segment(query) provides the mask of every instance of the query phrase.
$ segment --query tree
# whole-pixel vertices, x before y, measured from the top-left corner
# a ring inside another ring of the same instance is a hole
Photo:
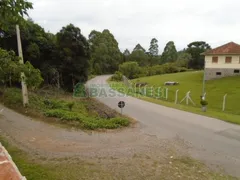
[[[166,45],[164,49],[164,53],[163,51],[161,59],[161,64],[172,62],[173,62],[177,60],[177,51],[175,45],[173,41],[169,41]]]
[[[137,44],[133,50],[133,52],[136,51],[140,51],[145,52],[146,50],[139,44]]]
[[[123,57],[123,62],[129,61],[129,57],[131,53],[130,52],[127,48],[123,53],[122,55]]]
[[[159,51],[158,48],[158,40],[155,38],[153,38],[150,43],[150,45],[149,52],[150,56],[154,57],[152,56],[157,56]]]
[[[43,78],[41,77],[41,73],[39,69],[35,69],[30,62],[27,61],[23,66],[22,72],[24,72],[26,79],[26,83],[28,87],[29,88],[33,90],[39,87],[43,81]]]
[[[64,86],[65,86],[67,90],[72,90],[77,83],[82,82],[82,83],[86,81],[88,77],[88,72],[89,64],[88,62],[90,57],[89,50],[89,44],[86,38],[81,34],[81,30],[73,25],[74,24],[70,24],[65,27],[62,28],[57,34],[57,41],[58,47],[60,51],[60,60],[61,60],[59,69],[62,76],[62,82]]]
[[[180,67],[184,67],[188,68],[188,65],[190,61],[192,58],[191,54],[188,53],[183,50],[184,51],[179,51],[178,54],[178,58],[176,62],[176,64]]]
[[[9,52],[0,48],[0,79],[1,83],[5,86],[12,86],[13,83],[18,83],[21,81],[20,74],[21,72],[25,72],[26,82],[29,88],[34,89],[38,87],[43,81],[40,70],[33,67],[30,62],[26,62],[25,64],[20,64],[19,61],[19,57],[15,56],[15,54],[13,51],[9,51]]]
[[[136,50],[132,52],[128,57],[128,61],[133,61],[137,62],[140,66],[147,66],[148,64],[148,57],[146,53],[144,51],[140,50]]]
[[[54,79],[51,74],[49,70],[54,68],[58,71],[60,64],[60,51],[57,47],[56,42],[56,36],[50,33],[46,33],[42,27],[35,23],[31,19],[27,19],[24,23],[20,25],[21,30],[21,34],[22,46],[24,57],[25,62],[28,61],[36,68],[40,69],[46,83],[52,83],[52,79]],[[16,54],[18,53],[16,41],[16,37],[15,26],[9,26],[7,30],[5,30],[0,38],[0,47],[9,51],[14,50]]]
[[[89,38],[89,40],[91,56],[91,69],[92,73],[96,74],[100,74],[113,73],[118,69],[118,65],[122,62],[122,55],[119,49],[118,44],[118,43],[115,38],[111,33],[109,30],[103,30],[103,32],[99,32],[94,30],[90,33]]]
[[[139,66],[137,62],[126,62],[122,64],[119,67],[119,71],[124,75],[130,79],[132,79],[136,77],[140,70]]]
[[[0,30],[7,30],[10,24],[17,24],[23,21],[23,15],[28,15],[27,10],[32,9],[32,3],[29,2],[24,0],[1,0],[0,3]]]
[[[123,52],[124,56],[129,56],[130,55],[130,51],[127,49]]]
[[[153,38],[150,43],[149,52],[148,51],[149,59],[149,65],[152,66],[158,64],[159,64],[160,61],[158,60],[160,59],[158,55],[159,52],[158,47],[158,40],[155,38]]]
[[[19,58],[14,55],[16,54],[12,51],[9,52],[0,48],[0,79],[1,83],[5,86],[7,85],[12,86],[12,83],[15,81],[19,82],[20,80],[20,70],[21,70],[19,62]]]
[[[202,69],[204,66],[204,56],[201,55],[201,53],[205,52],[207,50],[211,49],[210,45],[203,41],[195,41],[197,42],[193,42],[189,44],[187,49],[186,52],[190,54],[191,54],[192,58],[189,63],[189,67],[195,69]]]

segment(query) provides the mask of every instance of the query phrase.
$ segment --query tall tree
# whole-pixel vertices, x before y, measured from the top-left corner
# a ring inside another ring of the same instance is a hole
[[[129,56],[130,55],[130,51],[127,49],[123,52],[124,56]]]
[[[139,44],[137,44],[133,50],[133,52],[136,51],[140,51],[145,52],[146,50]]]
[[[42,27],[35,23],[30,19],[29,19],[20,25],[21,31],[21,35],[22,43],[24,58],[25,62],[28,61],[36,68],[40,69],[44,78],[46,82],[51,83],[52,79],[55,79],[49,74],[51,67],[56,69],[59,62],[59,55],[56,44],[56,36],[50,33],[46,33]],[[16,39],[15,26],[9,26],[7,30],[3,31],[4,32],[0,38],[0,47],[7,50],[14,50],[17,55],[17,48]]]
[[[190,54],[191,54],[192,58],[189,63],[189,67],[195,69],[202,69],[204,66],[204,56],[201,55],[201,53],[205,52],[207,50],[211,49],[210,45],[203,41],[195,41],[197,42],[193,42],[189,44],[187,49],[186,52]]]
[[[29,2],[25,0],[1,0],[0,3],[0,30],[7,30],[10,24],[16,24],[21,22],[22,20],[23,22],[23,15],[28,15],[27,10],[32,9],[32,3]]]
[[[185,67],[188,68],[189,63],[192,58],[191,54],[187,53],[184,49],[183,51],[179,51],[178,53],[178,57],[176,63],[177,65],[181,67]]]
[[[161,64],[172,62],[176,61],[177,59],[177,51],[175,45],[173,41],[169,41],[166,45],[164,49],[164,52],[162,53],[161,60]]]
[[[72,24],[70,24],[65,27],[62,28],[57,34],[57,43],[61,52],[60,57],[61,63],[60,67],[60,71],[62,76],[62,82],[64,85],[68,90],[72,90],[77,83],[79,82],[83,82],[87,80],[88,74],[89,63],[88,63],[90,55],[89,52],[89,44],[86,38],[81,34],[81,30],[77,27],[76,27]]]
[[[122,55],[119,49],[117,40],[115,38],[111,33],[109,30],[103,30],[103,32],[99,32],[94,30],[90,33],[89,37],[89,41],[91,53],[91,69],[92,73],[99,74],[113,73],[118,69],[118,65],[122,62]]]
[[[149,58],[146,53],[141,50],[135,50],[137,51],[133,51],[128,57],[128,61],[133,61],[137,62],[140,66],[147,66],[148,64],[148,58]]]
[[[155,38],[153,38],[150,43],[149,52],[150,56],[157,56],[159,51],[158,48],[158,40]]]
[[[158,40],[155,38],[153,38],[150,43],[149,52],[148,51],[149,59],[149,64],[150,66],[155,65],[160,63],[160,59],[159,61],[160,57],[158,55],[159,52],[158,47],[159,47],[158,44]]]
[[[127,48],[123,53],[123,60],[124,62],[128,61],[130,54],[131,54],[129,50]]]

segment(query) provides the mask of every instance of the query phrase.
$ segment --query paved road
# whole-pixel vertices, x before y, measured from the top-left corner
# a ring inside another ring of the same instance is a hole
[[[114,92],[118,95],[114,97],[105,97],[105,94],[102,88],[101,95],[97,99],[110,107],[114,108],[119,111],[116,104],[121,100],[126,101],[126,106],[124,110],[124,114],[134,118],[140,123],[141,131],[144,134],[170,139],[177,136],[179,137],[189,144],[189,151],[192,156],[205,162],[208,164],[212,164],[221,166],[229,173],[236,176],[240,176],[240,126],[227,123],[216,119],[194,114],[147,102],[131,97],[118,97],[122,94]],[[113,94],[113,90],[110,91],[110,87],[108,86],[106,81],[110,76],[99,76],[88,82],[88,85],[95,84],[101,85],[108,94]]]

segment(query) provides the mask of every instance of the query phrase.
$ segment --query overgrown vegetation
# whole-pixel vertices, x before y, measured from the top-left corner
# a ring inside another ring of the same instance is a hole
[[[119,71],[116,71],[114,75],[111,78],[112,81],[121,81],[123,75],[130,79],[134,79],[142,77],[158,75],[174,73],[190,71],[192,71],[192,70],[182,66],[177,63],[179,62],[172,63],[168,63],[160,65],[148,66],[144,67],[140,67],[137,62],[125,62],[119,66]]]
[[[24,72],[25,76],[25,81],[29,88],[30,89],[34,89],[38,88],[43,81],[42,77],[41,76],[41,72],[33,67],[30,62],[26,62],[25,64],[21,64],[19,63],[19,59],[20,58],[15,55],[14,51],[7,51],[0,48],[0,85],[2,84],[4,87],[11,86],[21,81],[20,74],[22,72]]]
[[[30,105],[26,108],[22,108],[22,98],[20,89],[12,88],[7,88],[3,93],[1,97],[1,101],[7,106],[17,110],[21,112],[26,113],[30,115],[35,115],[39,114],[48,117],[56,118],[65,123],[66,124],[70,124],[85,129],[93,130],[98,129],[114,129],[128,126],[130,124],[130,120],[128,118],[124,117],[112,110],[103,105],[101,105],[97,102],[91,99],[81,99],[77,100],[73,99],[69,99],[69,96],[58,96],[58,100],[56,97],[54,98],[50,95],[45,96],[45,98],[42,94],[34,93],[30,93]]]

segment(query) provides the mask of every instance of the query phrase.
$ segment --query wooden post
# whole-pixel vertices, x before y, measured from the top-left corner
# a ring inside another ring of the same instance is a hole
[[[227,94],[225,94],[223,100],[223,104],[222,111],[225,111],[226,100]]]
[[[166,100],[168,100],[168,88],[166,88]]]
[[[29,104],[28,93],[27,86],[25,80],[26,82],[26,78],[24,72],[21,72],[21,79],[22,91],[23,105],[24,107],[28,105]],[[22,49],[21,40],[20,34],[19,25],[16,25],[17,42],[18,48],[18,53],[20,58],[19,62],[21,63],[19,64],[24,64]]]
[[[176,104],[177,104],[178,98],[178,94],[179,90],[176,90],[175,103]]]

